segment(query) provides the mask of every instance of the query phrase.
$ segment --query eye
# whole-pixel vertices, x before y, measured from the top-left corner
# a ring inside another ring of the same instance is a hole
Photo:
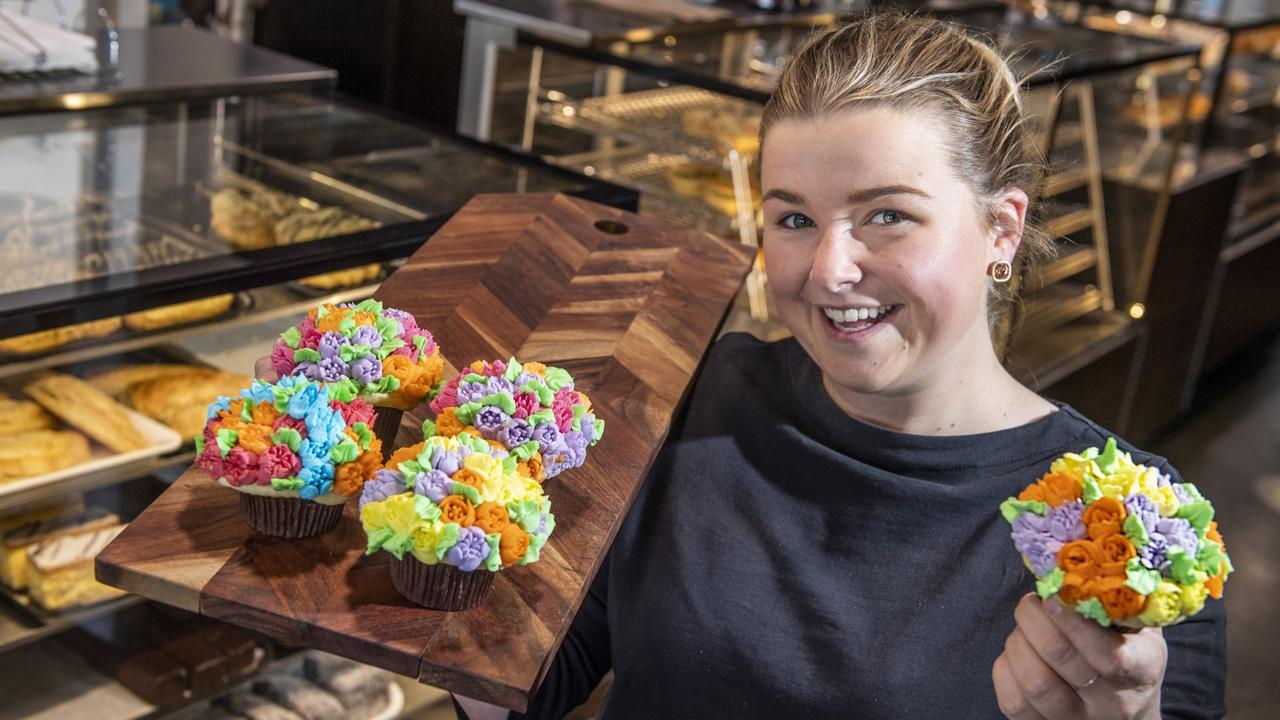
[[[810,228],[815,226],[814,221],[801,213],[788,213],[780,218],[776,223],[780,226],[789,229],[797,229]]]
[[[909,219],[905,214],[894,210],[885,209],[876,211],[871,217],[872,224],[881,225],[897,225]]]

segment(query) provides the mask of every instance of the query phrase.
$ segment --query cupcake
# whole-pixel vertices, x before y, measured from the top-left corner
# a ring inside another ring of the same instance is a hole
[[[300,324],[285,331],[274,344],[270,357],[273,368],[281,377],[301,376],[330,385],[330,398],[345,402],[357,397],[378,408],[373,432],[383,440],[386,455],[392,450],[403,412],[414,408],[438,385],[443,374],[443,360],[431,333],[419,327],[411,313],[385,307],[377,300],[367,299],[358,303],[325,304],[311,310]]]
[[[1097,448],[1066,454],[1052,463],[1046,475],[1000,505],[1004,518],[1012,524],[1012,541],[1029,569],[1035,574],[1037,592],[1044,598],[1053,597],[1102,625],[1134,629],[1175,624],[1201,611],[1207,598],[1221,599],[1224,583],[1233,568],[1214,519],[1214,506],[1190,483],[1175,483],[1156,469],[1134,463],[1128,453],[1118,452],[1115,439],[1110,437],[1101,453]]]
[[[386,467],[365,484],[360,499],[360,519],[367,536],[367,555],[382,550],[391,554],[391,580],[396,589],[413,603],[439,610],[461,610],[479,605],[487,596],[497,571],[534,562],[555,526],[550,502],[537,481],[516,472],[517,459],[497,444],[464,432],[452,437],[429,436],[418,445],[398,450]]]
[[[585,460],[588,447],[596,444],[603,435],[604,421],[594,417],[588,396],[574,389],[574,380],[566,370],[533,362],[522,364],[513,358],[507,361],[476,362],[442,386],[430,405],[436,420],[423,425],[425,434],[451,437],[463,433],[499,443],[517,458],[519,472],[541,482],[568,469],[581,466]]]
[[[198,466],[208,471],[219,484],[240,491],[242,517],[256,531],[276,537],[295,538],[315,536],[331,530],[340,520],[346,500],[359,494],[366,481],[382,466],[381,443],[369,427],[375,415],[372,405],[355,398],[345,401],[334,399],[329,386],[300,377],[283,377],[277,384],[256,381],[237,398],[221,397],[210,407],[202,435],[196,436]]]

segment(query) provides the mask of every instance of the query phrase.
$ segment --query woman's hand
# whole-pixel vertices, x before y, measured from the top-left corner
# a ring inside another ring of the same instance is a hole
[[[262,356],[255,361],[254,372],[256,378],[268,382],[276,382],[280,379],[278,374],[274,370],[271,363],[270,356]]]
[[[1167,659],[1167,648],[1160,628],[1147,628],[1135,633],[1122,633],[1102,627],[1053,599],[1045,601],[1030,593],[1020,601],[1015,611],[1016,627],[1006,641],[1004,653],[994,662],[992,673],[999,708],[1010,720],[1037,720],[1123,718],[1123,719],[1160,719],[1160,691]]]

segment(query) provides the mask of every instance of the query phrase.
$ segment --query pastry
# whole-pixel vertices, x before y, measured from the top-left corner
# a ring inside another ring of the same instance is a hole
[[[252,720],[305,720],[300,715],[262,696],[246,691],[237,691],[223,698],[219,701],[222,706],[235,715]]]
[[[296,212],[277,223],[274,230],[278,245],[285,245],[352,233],[378,227],[378,223],[340,208],[328,207],[313,212],[305,211]],[[380,264],[372,264],[303,278],[300,284],[318,289],[329,289],[354,285],[370,280],[380,272]]]
[[[248,190],[232,186],[215,193],[211,199],[211,226],[217,235],[241,250],[254,250],[269,247],[277,243],[273,229],[276,223],[299,208],[298,198],[287,194],[266,189]]]
[[[122,595],[124,591],[97,582],[94,573],[94,559],[124,528],[123,524],[87,532],[62,536],[36,544],[27,549],[29,594],[32,600],[47,610],[57,611],[75,606],[86,605]]]
[[[202,366],[171,363],[145,363],[119,366],[93,373],[87,378],[87,382],[118,401],[126,401],[129,387],[143,381],[171,375],[178,375],[208,369]]]
[[[36,544],[68,535],[90,532],[117,524],[120,520],[115,514],[100,508],[92,508],[85,512],[67,513],[53,517],[35,520],[0,533],[0,582],[16,590],[25,589],[28,581],[28,568],[27,549]]]
[[[122,322],[118,316],[99,320],[65,326],[4,339],[0,339],[0,350],[12,353],[29,354],[47,351],[81,339],[102,337],[118,330]]]
[[[88,461],[91,454],[87,438],[78,432],[65,430],[36,430],[0,435],[0,484],[25,478],[41,475]]]
[[[304,659],[304,674],[311,681],[336,696],[352,719],[372,717],[384,709],[388,700],[387,689],[392,680],[389,673],[379,669],[327,654],[311,652]]]
[[[187,669],[158,648],[146,648],[127,657],[120,662],[115,672],[116,678],[122,685],[147,702],[159,706],[173,704],[183,699],[188,689]]]
[[[1092,447],[1080,453],[1068,453],[1053,462],[1044,476],[1001,504],[1000,512],[1012,526],[1013,545],[1036,578],[1036,591],[1044,598],[1056,597],[1061,603],[1104,626],[1114,625],[1135,629],[1176,624],[1200,612],[1207,597],[1219,599],[1233,567],[1214,519],[1214,508],[1192,483],[1176,483],[1153,467],[1135,464],[1128,453],[1119,452],[1115,438],[1109,438],[1102,451]]]
[[[152,330],[214,317],[228,311],[234,302],[234,296],[231,292],[219,295],[128,314],[123,319],[125,326],[133,330],[142,331]]]
[[[195,634],[182,634],[165,642],[159,649],[171,658],[173,662],[186,670],[187,689],[193,694],[203,694],[223,685],[230,676],[227,656]]]
[[[359,285],[367,282],[377,277],[381,271],[381,264],[376,263],[312,276],[299,280],[300,284],[312,288],[322,290],[328,290]]]
[[[683,112],[682,121],[685,132],[691,136],[715,142],[723,146],[732,148],[743,154],[755,153],[759,148],[760,116],[733,109],[697,108]]]
[[[205,431],[196,437],[197,465],[208,471],[218,484],[239,491],[242,516],[252,528],[267,535],[288,538],[311,537],[331,530],[341,518],[346,500],[359,493],[364,482],[382,465],[381,444],[370,429],[374,414],[373,407],[349,393],[343,394],[336,384],[326,384],[288,375],[274,385],[257,380],[234,399],[223,396],[210,406]]]
[[[346,716],[344,707],[336,697],[323,689],[302,678],[284,674],[277,674],[264,677],[254,683],[254,692],[293,711],[306,720],[343,720]]]
[[[234,396],[252,383],[252,378],[209,368],[191,367],[181,372],[174,372],[134,383],[127,388],[126,401],[134,409],[172,428],[187,440],[201,433],[207,418],[207,408],[221,396]]]
[[[690,163],[681,163],[671,166],[667,171],[667,181],[672,190],[682,195],[698,198],[702,197],[704,184],[714,181],[727,174],[723,170],[705,165]]]
[[[79,495],[72,495],[67,497],[0,513],[0,539],[4,533],[16,527],[56,517],[81,513],[84,508],[83,498]]]
[[[52,429],[56,424],[55,420],[36,403],[25,400],[17,400],[6,397],[0,397],[0,436],[19,432]],[[0,476],[4,473],[4,469],[0,469]]]
[[[24,387],[24,391],[33,399],[68,424],[84,432],[98,442],[116,452],[123,453],[146,448],[147,442],[135,427],[126,409],[98,389],[76,377],[62,373],[49,372],[39,376]]]

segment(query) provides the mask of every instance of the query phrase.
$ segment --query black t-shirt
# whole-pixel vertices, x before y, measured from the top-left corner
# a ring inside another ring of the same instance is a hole
[[[884,430],[849,417],[828,398],[812,361],[793,339],[769,344],[735,333],[714,345],[686,409],[642,489],[526,716],[557,719],[582,702],[610,667],[616,673],[603,718],[960,718],[999,718],[990,670],[1014,624],[1013,608],[1033,588],[1034,579],[1015,552],[998,504],[1043,474],[1056,456],[1104,444],[1110,434],[1068,406],[1023,427],[969,436],[919,436]],[[1225,714],[1225,617],[1221,601],[1210,600],[1199,616],[1164,631],[1170,652],[1162,696],[1164,718],[1211,718]],[[1121,444],[1139,462],[1173,473],[1166,460]]]

